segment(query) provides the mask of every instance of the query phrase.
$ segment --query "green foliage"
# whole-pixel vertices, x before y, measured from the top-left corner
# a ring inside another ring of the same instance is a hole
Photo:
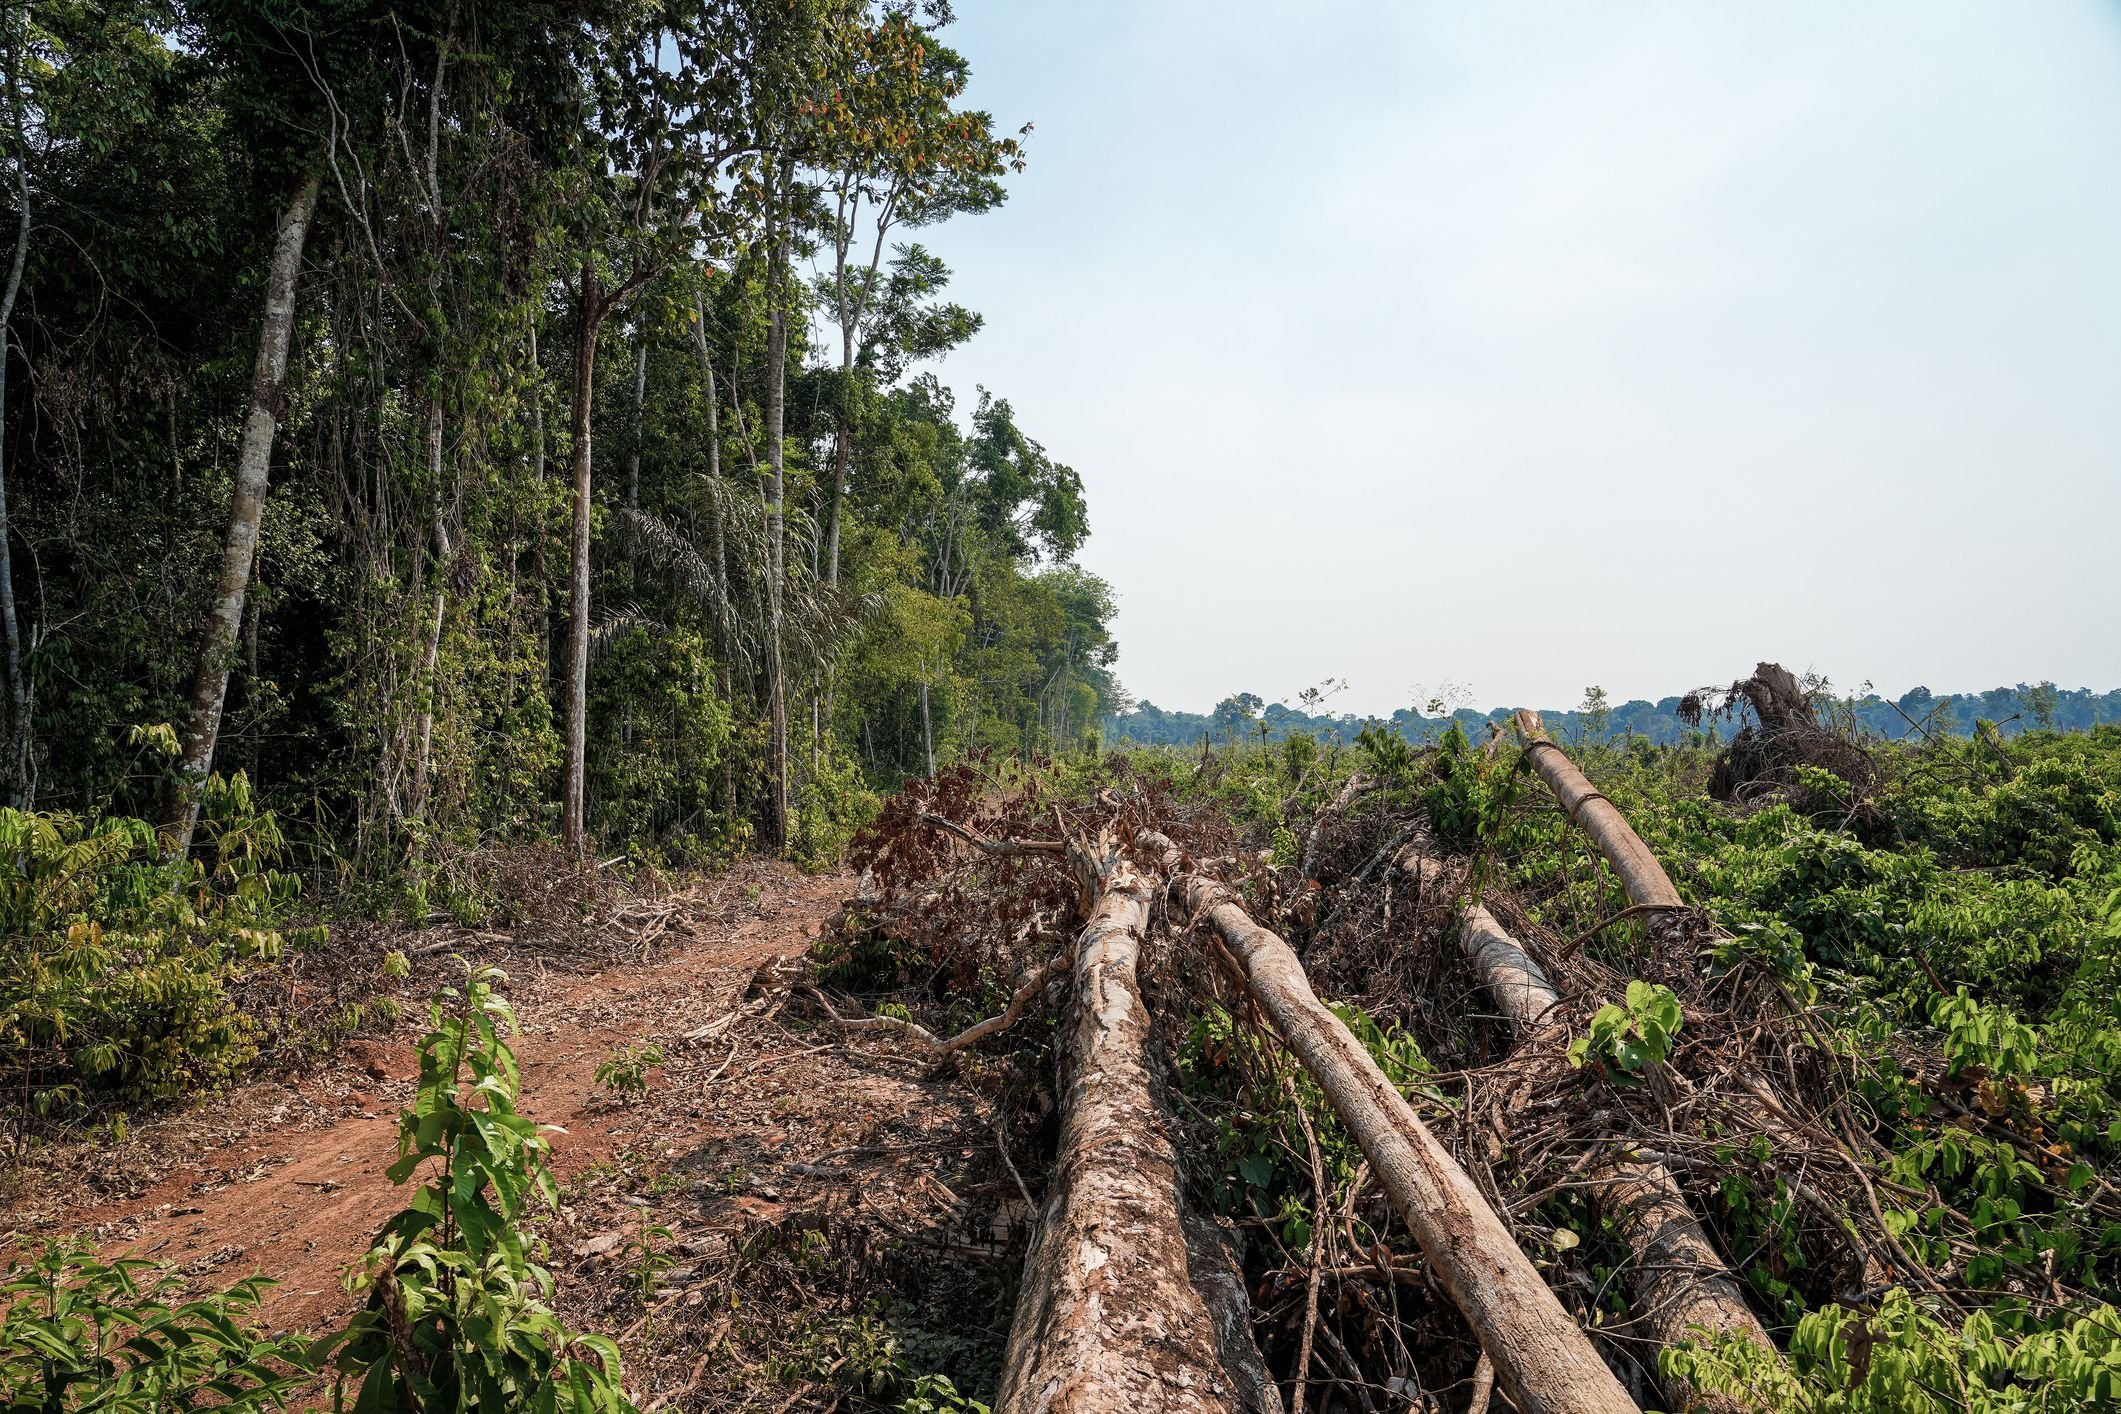
[[[1488,846],[1503,832],[1508,816],[1525,791],[1524,775],[1514,767],[1513,761],[1477,748],[1455,722],[1440,738],[1430,764],[1432,780],[1420,797],[1432,827],[1440,837],[1462,846]]]
[[[626,846],[658,842],[673,836],[712,836],[721,786],[721,768],[735,741],[731,707],[717,696],[712,660],[703,637],[689,630],[651,632],[647,625],[635,624],[614,635],[604,646],[591,674],[592,710],[602,729],[591,753],[591,778],[596,810],[594,827],[601,841]]]
[[[1946,1057],[1952,1075],[1960,1075],[1970,1066],[1978,1066],[1989,1075],[2022,1080],[2029,1079],[2035,1074],[2037,1058],[2037,1034],[2002,1008],[1979,1003],[1962,985],[1952,996],[1934,998],[1930,1008],[1930,1019],[1946,1031]]]
[[[911,1390],[897,1405],[898,1414],[991,1414],[990,1406],[960,1393],[949,1378],[939,1375],[924,1375],[916,1378]]]
[[[552,1314],[550,1274],[529,1259],[521,1229],[533,1202],[553,1205],[558,1195],[549,1167],[549,1142],[517,1107],[521,1074],[506,1035],[514,1029],[513,1012],[495,990],[504,977],[494,969],[476,968],[461,989],[443,988],[431,1006],[431,1028],[421,1042],[418,1096],[401,1118],[397,1159],[386,1172],[395,1184],[425,1176],[408,1206],[386,1224],[348,1280],[370,1296],[346,1330],[319,1344],[317,1359],[332,1358],[336,1408],[345,1408],[348,1382],[358,1383],[357,1414],[418,1408],[547,1411],[569,1414],[632,1414],[620,1382],[619,1352],[608,1337],[570,1331]]]
[[[292,1338],[267,1338],[251,1326],[266,1280],[252,1277],[219,1294],[188,1302],[178,1300],[186,1282],[167,1267],[136,1259],[101,1260],[87,1243],[51,1241],[33,1252],[11,1256],[0,1284],[0,1404],[11,1410],[137,1414],[208,1407],[240,1412],[280,1406],[302,1384],[303,1346]]]
[[[1576,1039],[1568,1049],[1569,1062],[1578,1067],[1593,1062],[1611,1078],[1637,1079],[1650,1067],[1663,1062],[1671,1054],[1672,1040],[1684,1021],[1681,1005],[1670,988],[1633,979],[1628,983],[1624,1004],[1603,1004],[1594,1015],[1587,1034]]]
[[[2062,1312],[2044,1324],[2032,1319],[2021,1301],[1970,1314],[1956,1330],[1925,1309],[1902,1287],[1886,1291],[1872,1311],[1833,1306],[1803,1316],[1790,1339],[1787,1366],[1739,1338],[1729,1337],[1711,1347],[1679,1347],[1662,1352],[1661,1364],[1706,1392],[1740,1396],[1789,1414],[2081,1414],[2113,1408],[2121,1398],[2121,1312],[2103,1304],[2086,1313]]]
[[[1368,760],[1372,770],[1380,780],[1388,784],[1402,784],[1411,780],[1415,767],[1414,750],[1403,737],[1387,729],[1370,726],[1362,729],[1357,735],[1356,744]]]
[[[364,904],[469,915],[485,849],[553,834],[563,796],[576,437],[595,443],[589,526],[586,824],[603,849],[653,863],[717,862],[761,842],[825,868],[872,806],[868,793],[984,746],[1029,754],[1094,747],[1100,719],[1119,706],[1111,589],[1072,561],[1091,527],[1080,477],[984,389],[965,411],[926,368],[977,329],[940,257],[897,234],[998,207],[1024,150],[965,99],[971,66],[942,40],[948,6],[817,4],[495,11],[476,24],[442,6],[52,1],[24,15],[19,87],[32,227],[12,336],[23,395],[5,400],[9,521],[20,545],[14,593],[38,612],[23,670],[35,707],[29,760],[0,785],[81,810],[155,818],[168,770],[125,739],[124,723],[184,720],[222,541],[276,223],[326,130],[355,187],[327,192],[304,253],[272,477],[214,757],[225,775],[242,768],[321,872],[343,863]],[[767,388],[784,390],[784,500],[772,515],[759,492]],[[843,257],[823,284],[795,277],[782,242]],[[767,331],[781,313],[794,336],[773,368]],[[577,353],[594,356],[587,387],[569,380]],[[820,313],[847,338],[813,346]]]
[[[42,1114],[66,1114],[104,1097],[129,1106],[157,1102],[234,1079],[256,1054],[257,1027],[231,1004],[227,989],[251,965],[278,956],[288,941],[283,929],[299,897],[298,880],[271,867],[283,845],[274,817],[256,808],[245,776],[209,782],[202,810],[202,854],[165,861],[153,828],[143,820],[112,816],[91,822],[74,816],[0,809],[0,1082]]]
[[[851,761],[826,757],[816,763],[793,814],[788,853],[797,866],[817,872],[838,866],[849,841],[874,818],[881,807],[881,795],[864,784],[858,766]]]
[[[623,1103],[631,1104],[644,1097],[648,1089],[648,1070],[663,1063],[666,1056],[658,1043],[633,1043],[615,1047],[596,1068],[594,1075],[596,1084]]]

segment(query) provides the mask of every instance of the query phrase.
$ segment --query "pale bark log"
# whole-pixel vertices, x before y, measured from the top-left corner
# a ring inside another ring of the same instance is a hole
[[[1045,1207],[1030,1247],[1005,1355],[998,1414],[1043,1414],[1047,1411],[1235,1411],[1243,1408],[1238,1387],[1223,1367],[1217,1323],[1188,1274],[1192,1262],[1182,1225],[1177,1156],[1152,1078],[1153,1031],[1135,974],[1156,886],[1128,863],[1109,827],[1094,845],[1073,851],[1079,879],[1095,903],[1075,946],[1071,1016],[1064,1029],[1065,1071],[1061,1135]]]
[[[1733,1334],[1772,1354],[1775,1348],[1694,1214],[1668,1168],[1661,1162],[1639,1155],[1624,1155],[1590,1176],[1600,1184],[1589,1191],[1629,1248],[1632,1259],[1628,1276],[1636,1326],[1661,1349]],[[1700,1414],[1734,1414],[1762,1407],[1743,1398],[1700,1394],[1683,1380],[1658,1379],[1672,1409]]]
[[[1194,920],[1213,929],[1242,971],[1246,985],[1358,1143],[1387,1195],[1427,1257],[1432,1271],[1494,1361],[1498,1380],[1523,1414],[1632,1414],[1636,1407],[1585,1335],[1539,1275],[1467,1174],[1436,1140],[1349,1029],[1314,995],[1297,956],[1279,936],[1255,922],[1229,890],[1202,875],[1178,873],[1180,859],[1167,840],[1144,833],[1142,844],[1162,857],[1173,874],[1172,893]]]
[[[1592,1173],[1592,1198],[1613,1223],[1633,1256],[1628,1275],[1636,1322],[1647,1339],[1662,1349],[1725,1334],[1734,1334],[1772,1353],[1774,1347],[1666,1165],[1641,1155],[1624,1154]],[[1541,967],[1482,905],[1462,909],[1458,942],[1523,1045],[1547,1027],[1562,998]],[[1667,1400],[1675,1410],[1697,1410],[1712,1414],[1751,1408],[1746,1402],[1701,1395],[1684,1381],[1659,1379]],[[1427,883],[1443,883],[1444,867],[1416,846],[1401,854],[1400,866]]]
[[[189,728],[178,770],[172,779],[163,830],[164,847],[175,855],[187,851],[197,819],[201,790],[212,768],[223,713],[231,659],[237,645],[268,486],[272,447],[281,403],[303,251],[320,192],[321,173],[313,172],[304,180],[280,218],[268,274],[267,294],[247,413],[238,455],[224,550],[193,687]]]
[[[1545,732],[1537,713],[1525,709],[1516,715],[1516,730],[1530,763],[1563,806],[1570,819],[1591,837],[1619,876],[1631,907],[1679,911],[1686,906],[1658,860],[1613,804],[1599,792]]]

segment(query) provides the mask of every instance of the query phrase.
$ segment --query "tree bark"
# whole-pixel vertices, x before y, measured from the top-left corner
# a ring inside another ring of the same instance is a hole
[[[439,652],[447,609],[447,576],[452,550],[446,522],[446,505],[442,487],[444,413],[438,397],[430,402],[426,440],[427,459],[432,488],[434,522],[432,532],[435,559],[433,601],[430,629],[421,664],[421,700],[410,805],[413,815],[425,819],[431,778],[433,725],[439,689]]]
[[[693,337],[701,365],[707,418],[707,478],[711,487],[709,511],[714,554],[718,681],[725,704],[734,705],[733,658],[736,651],[734,616],[729,592],[726,535],[723,518],[717,381],[707,331],[704,292],[695,284]],[[733,753],[725,749],[720,763],[724,813],[733,819],[737,806]]]
[[[926,674],[926,664],[922,662],[922,675],[918,687],[919,704],[921,717],[923,745],[928,776],[932,779],[936,774],[936,763],[930,704],[930,687]]]
[[[575,355],[571,442],[572,512],[570,615],[566,694],[566,748],[563,790],[562,837],[567,848],[579,855],[586,849],[586,686],[590,633],[590,555],[592,492],[592,422],[596,342],[609,306],[593,266],[586,260],[581,268]]]
[[[1624,1152],[1591,1173],[1593,1199],[1621,1235],[1633,1258],[1628,1274],[1633,1309],[1643,1334],[1661,1349],[1724,1334],[1736,1335],[1771,1353],[1775,1348],[1664,1163]],[[1543,970],[1485,907],[1474,903],[1461,911],[1458,943],[1523,1046],[1546,1034],[1556,1046],[1566,1040],[1552,1023],[1562,998]],[[1756,1406],[1721,1396],[1703,1396],[1685,1381],[1660,1377],[1659,1382],[1673,1410],[1730,1414]],[[1446,869],[1416,844],[1400,855],[1401,867],[1425,883],[1442,886]]]
[[[640,446],[643,424],[648,358],[646,329],[641,332],[636,354],[632,415],[632,442],[629,453],[625,503],[628,509],[638,510],[640,503],[640,475],[641,453]]]
[[[1070,1020],[1066,1023],[1061,1135],[1049,1190],[1029,1251],[1006,1350],[997,1414],[1045,1414],[1049,1411],[1236,1411],[1244,1408],[1237,1385],[1223,1368],[1217,1323],[1189,1276],[1193,1263],[1182,1223],[1177,1156],[1153,1081],[1153,1029],[1135,974],[1156,886],[1125,859],[1116,832],[1107,826],[1093,845],[1073,845],[1070,854],[1085,894],[1096,901],[1075,946]]]
[[[9,805],[23,811],[34,805],[34,784],[31,773],[31,695],[23,662],[23,647],[13,582],[5,464],[6,399],[10,362],[11,320],[23,277],[32,227],[28,176],[29,154],[23,119],[23,100],[19,87],[20,38],[10,35],[6,78],[16,162],[16,195],[19,217],[17,234],[4,294],[0,294],[0,630],[4,630],[8,693],[8,731],[4,764]]]
[[[1516,731],[1532,766],[1560,802],[1571,819],[1592,838],[1620,878],[1631,908],[1665,911],[1680,911],[1686,907],[1658,860],[1611,802],[1597,790],[1561,749],[1547,735],[1536,712],[1521,709],[1515,717]]]
[[[238,641],[269,482],[271,454],[281,403],[303,251],[320,192],[321,172],[307,175],[281,216],[268,273],[267,294],[246,419],[238,456],[223,555],[193,685],[189,728],[177,772],[170,784],[162,831],[164,846],[173,855],[187,851],[196,825],[202,788],[211,770],[220,728],[232,657]]]
[[[766,354],[765,427],[769,469],[768,520],[769,735],[771,784],[770,819],[775,847],[784,850],[788,842],[789,770],[788,720],[782,624],[785,578],[785,376],[789,333],[786,304],[790,186],[792,182],[792,161],[784,158],[780,163],[776,221],[769,264],[769,298],[772,302]]]
[[[1253,920],[1227,888],[1204,876],[1180,872],[1181,861],[1170,841],[1144,832],[1142,844],[1163,858],[1173,877],[1171,893],[1195,922],[1213,929],[1241,971],[1246,985],[1358,1143],[1387,1195],[1423,1249],[1435,1278],[1462,1312],[1495,1366],[1498,1381],[1523,1414],[1633,1414],[1637,1407],[1460,1166],[1436,1141],[1366,1050],[1313,992],[1296,955],[1281,938]]]

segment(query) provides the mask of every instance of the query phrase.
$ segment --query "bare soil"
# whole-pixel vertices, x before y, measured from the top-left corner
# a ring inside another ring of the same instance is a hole
[[[554,1139],[562,1209],[537,1227],[564,1318],[620,1337],[629,1390],[644,1408],[823,1410],[891,1407],[913,1373],[951,1372],[968,1394],[992,1378],[1029,1208],[1000,1151],[996,1111],[959,1072],[937,1076],[916,1051],[868,1034],[852,1045],[784,985],[853,887],[853,879],[756,865],[665,901],[678,906],[642,959],[578,973],[511,956],[507,938],[487,933],[481,957],[510,970],[526,1113],[566,1131]],[[0,1200],[0,1229],[27,1235],[85,1232],[107,1252],[168,1261],[202,1290],[257,1272],[276,1280],[261,1312],[268,1329],[317,1334],[355,1309],[339,1275],[409,1195],[383,1176],[394,1157],[398,1107],[411,1099],[424,1006],[386,1035],[355,1040],[306,1075],[260,1080],[135,1127],[121,1139],[85,1140],[42,1150]],[[667,1054],[644,1099],[628,1106],[598,1095],[594,1071],[619,1045],[656,1041]]]

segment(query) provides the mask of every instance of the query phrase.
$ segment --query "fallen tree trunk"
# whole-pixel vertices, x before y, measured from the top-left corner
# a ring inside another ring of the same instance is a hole
[[[1279,1401],[1254,1348],[1249,1360],[1225,1361],[1228,1341],[1252,1342],[1248,1320],[1231,1317],[1232,1285],[1197,1223],[1191,1247],[1182,1221],[1177,1158],[1152,1074],[1152,1028],[1135,973],[1156,886],[1127,861],[1109,826],[1092,846],[1071,845],[1069,853],[1086,896],[1094,900],[1072,966],[1073,1013],[1066,1025],[1061,1133],[1049,1193],[1029,1250],[1005,1355],[997,1414],[1042,1414],[1046,1411],[1279,1411]]]
[[[1633,1260],[1629,1275],[1637,1322],[1660,1349],[1724,1335],[1738,1336],[1771,1353],[1774,1346],[1664,1163],[1645,1156],[1625,1153],[1592,1174],[1592,1195],[1628,1246]],[[1543,971],[1483,906],[1473,905],[1462,913],[1459,943],[1523,1044],[1539,1030],[1561,997]],[[1601,832],[1593,832],[1558,780],[1569,785],[1577,801],[1586,801],[1589,784],[1564,754],[1540,733],[1536,716],[1521,712],[1518,728],[1546,746],[1535,766],[1624,877],[1632,907],[1676,907],[1678,895],[1658,861],[1610,802],[1596,795]],[[1700,1395],[1688,1382],[1659,1376],[1667,1399],[1679,1410],[1737,1411],[1755,1407],[1739,1399]],[[1434,860],[1421,856],[1412,869],[1441,870]]]
[[[1585,1335],[1539,1275],[1464,1171],[1433,1137],[1362,1045],[1312,991],[1297,956],[1279,936],[1255,922],[1227,888],[1201,875],[1181,873],[1182,856],[1167,838],[1144,831],[1139,842],[1160,857],[1172,875],[1171,892],[1196,922],[1211,928],[1231,955],[1246,985],[1358,1143],[1389,1199],[1421,1246],[1435,1277],[1463,1314],[1494,1364],[1497,1380],[1523,1414],[1635,1414],[1636,1407]]]
[[[1514,724],[1527,759],[1573,820],[1593,840],[1620,878],[1632,909],[1682,911],[1686,906],[1659,862],[1619,811],[1582,773],[1547,735],[1536,711],[1520,710]]]

